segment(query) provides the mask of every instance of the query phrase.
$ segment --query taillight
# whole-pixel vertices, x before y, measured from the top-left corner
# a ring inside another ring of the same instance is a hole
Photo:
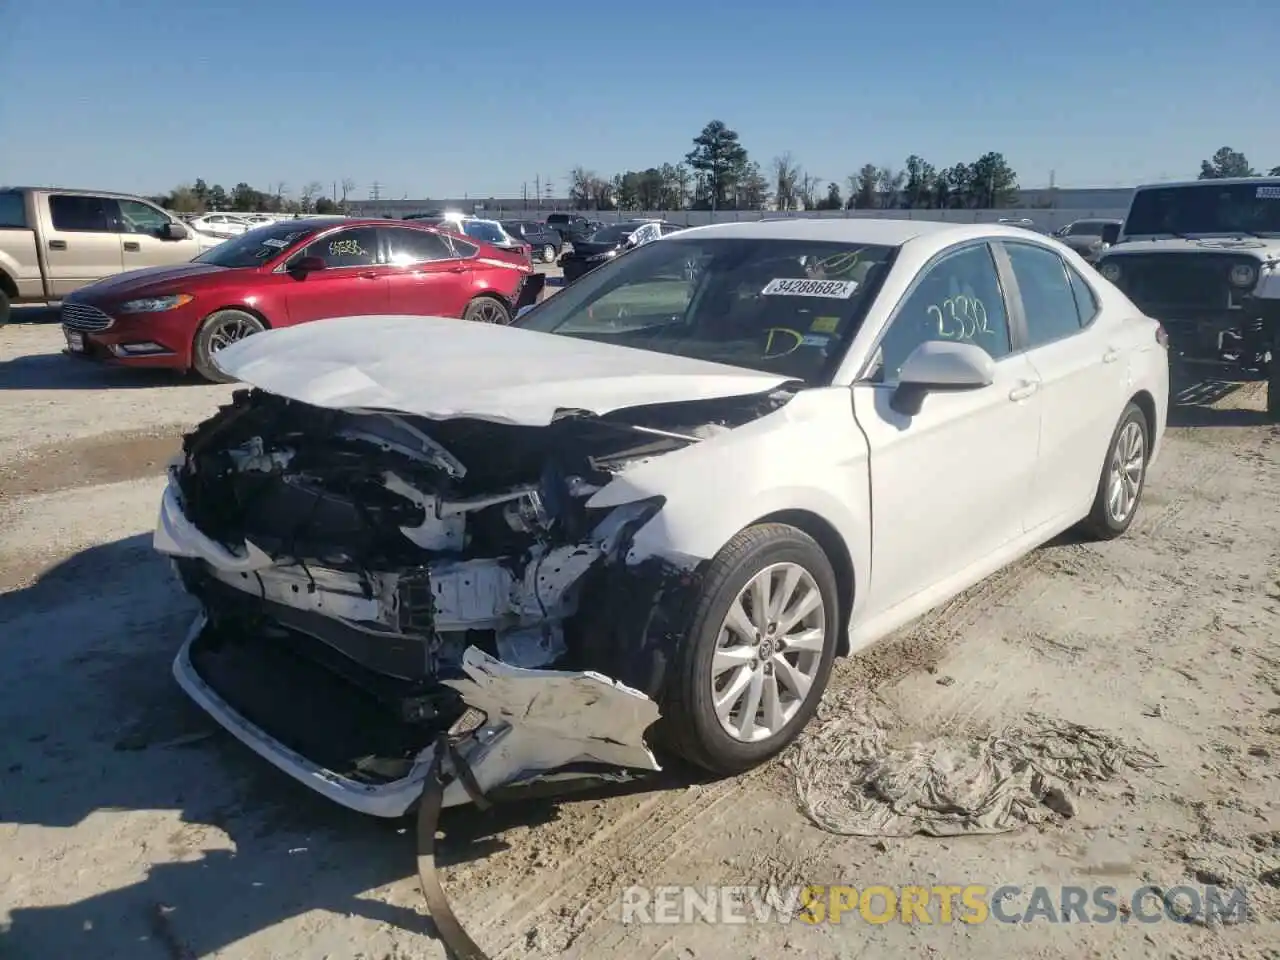
[[[1162,325],[1157,322],[1156,325],[1155,335],[1157,343],[1163,348],[1168,349],[1168,336],[1166,331]]]

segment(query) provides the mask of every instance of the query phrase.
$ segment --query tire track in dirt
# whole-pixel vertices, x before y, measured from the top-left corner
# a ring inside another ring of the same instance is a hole
[[[545,936],[551,929],[570,943],[579,942],[606,917],[611,902],[618,894],[620,873],[628,884],[648,876],[674,857],[691,860],[721,837],[716,829],[695,830],[729,797],[755,788],[763,778],[772,776],[774,763],[745,776],[684,791],[669,791],[649,797],[624,815],[627,825],[595,834],[566,857],[569,862],[542,874],[494,918],[475,927],[481,940],[503,931],[502,943],[494,957],[514,956],[530,949],[525,931],[540,927]],[[955,638],[1038,574],[1051,577],[1068,565],[1077,576],[1106,563],[1096,544],[1057,542],[1019,559],[910,625],[845,662],[832,679],[832,691],[859,684],[874,689],[940,661]],[[1213,488],[1213,481],[1223,475],[1228,458],[1222,447],[1240,446],[1246,437],[1205,444],[1196,442],[1181,429],[1169,432],[1157,475],[1180,478],[1175,495],[1139,516],[1130,535],[1150,539]],[[513,885],[528,881],[513,877]]]

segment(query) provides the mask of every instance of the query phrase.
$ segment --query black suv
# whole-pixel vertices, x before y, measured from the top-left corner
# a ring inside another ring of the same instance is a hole
[[[546,224],[535,221],[523,220],[501,220],[501,224],[508,233],[530,245],[535,258],[545,263],[553,263],[559,255],[564,242],[559,232]]]
[[[574,243],[584,240],[594,232],[591,222],[581,215],[561,213],[554,213],[547,217],[546,225],[559,233],[564,241]]]

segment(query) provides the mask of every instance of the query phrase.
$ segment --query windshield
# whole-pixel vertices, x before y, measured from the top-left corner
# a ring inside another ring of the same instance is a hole
[[[499,244],[506,243],[507,239],[503,231],[497,224],[491,222],[471,220],[463,223],[462,228],[465,234],[486,243]]]
[[[296,221],[286,221],[257,227],[224,242],[197,256],[193,262],[207,263],[230,268],[256,267],[316,232],[318,228],[314,226],[299,227]]]
[[[827,383],[860,325],[898,248],[812,241],[733,238],[674,238],[642,246],[593,272],[527,313],[515,325],[529,329],[734,365],[790,377],[815,385]]]
[[[1077,221],[1069,227],[1067,234],[1073,236],[1101,236],[1103,227],[1102,221]]]
[[[633,223],[627,223],[604,227],[590,234],[588,241],[592,243],[616,243],[624,240],[641,225]]]
[[[1172,187],[1156,187],[1139,190],[1135,195],[1125,223],[1125,234],[1130,235],[1187,234],[1280,234],[1280,181],[1222,184],[1210,180],[1200,184]]]

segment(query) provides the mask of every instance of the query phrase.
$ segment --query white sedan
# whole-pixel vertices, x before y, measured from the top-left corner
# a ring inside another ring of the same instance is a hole
[[[438,743],[453,743],[452,764],[471,770],[449,782],[445,805],[503,786],[569,776],[623,776],[657,768],[663,750],[728,775],[775,756],[812,718],[836,657],[854,653],[1074,525],[1107,540],[1131,525],[1166,424],[1169,365],[1163,330],[1061,243],[1014,227],[852,219],[737,223],[690,229],[633,249],[504,327],[416,317],[349,318],[267,332],[218,353],[223,371],[254,387],[194,431],[165,491],[155,542],[203,608],[174,664],[177,681],[214,718],[268,761],[337,802],[372,815],[400,816],[419,799]]]
[[[192,228],[203,233],[223,238],[228,238],[240,235],[261,224],[252,224],[245,219],[231,214],[211,213],[191,219],[188,223]]]

